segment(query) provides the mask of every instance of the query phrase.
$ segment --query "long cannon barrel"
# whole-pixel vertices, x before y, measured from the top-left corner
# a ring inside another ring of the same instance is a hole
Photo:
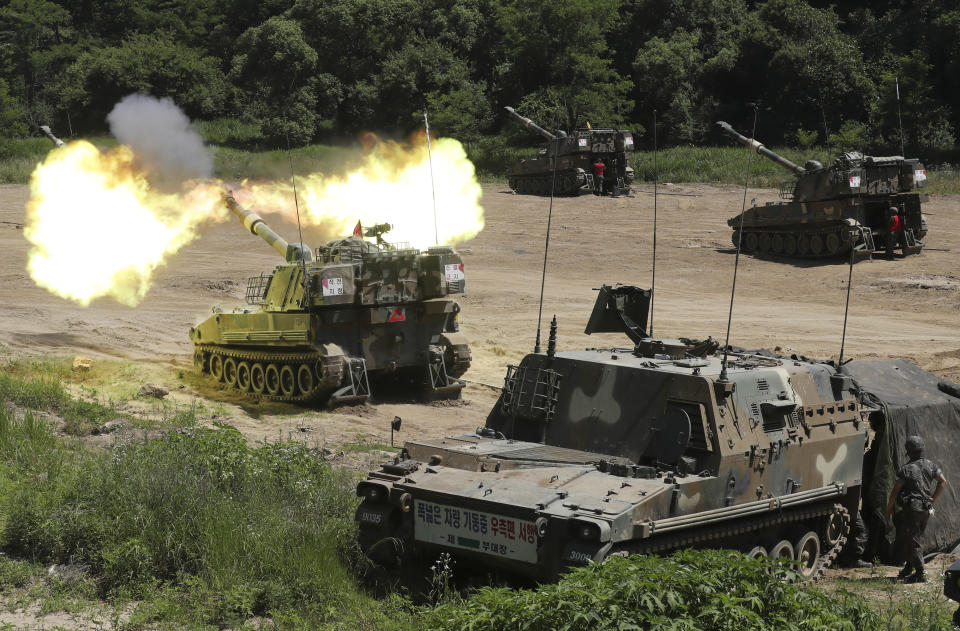
[[[46,125],[45,125],[38,127],[56,146],[58,148],[65,146],[66,143],[57,137],[53,134],[50,127]]]
[[[224,201],[227,206],[241,221],[246,228],[263,239],[289,262],[312,261],[312,254],[309,249],[301,244],[290,244],[271,229],[258,214],[239,205],[228,188],[223,195]]]
[[[547,131],[536,124],[530,119],[519,114],[510,106],[506,106],[505,109],[514,116],[528,129],[542,136],[548,140],[556,140],[557,136]],[[560,138],[566,138],[566,133],[562,131],[557,131]]]
[[[717,125],[726,133],[741,143],[754,150],[757,154],[762,155],[774,162],[798,175],[804,174],[806,170],[791,161],[768,149],[765,146],[754,139],[747,138],[736,131],[727,123],[723,121],[717,121]]]

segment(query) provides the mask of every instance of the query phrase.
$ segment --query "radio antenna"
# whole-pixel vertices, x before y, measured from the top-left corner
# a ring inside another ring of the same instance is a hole
[[[560,137],[558,132],[555,141],[555,153],[553,157],[553,165],[552,178],[550,192],[550,199],[545,243],[544,258],[541,283],[536,338],[535,343],[534,352],[539,354],[541,347],[541,324],[545,282],[545,278],[547,266],[547,260],[549,246],[552,217],[552,208],[554,199],[557,169],[557,155],[559,151],[559,145]]]
[[[302,232],[299,209],[298,196],[296,186],[294,167],[292,157],[292,153],[289,141],[289,136],[285,134],[286,141],[291,174],[291,179],[297,219],[299,240],[300,244],[299,255],[302,270],[303,278],[302,282],[304,287],[304,306],[309,305],[310,301],[309,296],[309,284],[306,272],[306,262],[305,251],[303,243]]]
[[[839,359],[837,366],[838,370],[843,364],[843,360],[848,317],[852,284],[852,276],[854,261],[854,251],[853,244],[851,244],[849,263],[849,269],[847,290],[846,297],[846,303],[844,315],[843,329]]]
[[[433,202],[433,210],[435,230],[435,245],[439,245],[438,234],[436,201],[434,177],[432,166],[432,158],[430,134],[428,118],[426,108],[424,109],[425,132],[428,151],[428,158],[431,180],[431,187]]]
[[[901,148],[901,155],[905,157],[904,140],[901,112],[901,105],[899,88],[898,77],[895,77],[896,98],[897,102],[898,120]]]
[[[746,172],[744,182],[744,190],[741,215],[739,223],[735,264],[728,315],[728,319],[724,349],[719,380],[725,382],[727,379],[727,362],[729,350],[729,343],[734,299],[739,261],[743,236],[743,226],[748,185],[749,185],[750,171],[753,152],[748,149],[748,159],[746,165]],[[756,104],[753,104],[754,113],[753,122],[753,127],[751,133],[751,149],[754,145],[755,133],[757,121],[757,115],[758,109]]]
[[[653,138],[654,160],[654,206],[653,229],[652,266],[652,273],[650,303],[650,309],[648,335],[653,337],[654,306],[655,292],[656,266],[657,205],[658,191],[658,165],[657,158],[658,154],[657,135],[657,110],[653,109]]]

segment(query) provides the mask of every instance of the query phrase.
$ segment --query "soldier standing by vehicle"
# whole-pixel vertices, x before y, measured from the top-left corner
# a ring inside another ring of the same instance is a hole
[[[888,212],[888,231],[886,237],[886,256],[890,259],[894,259],[894,250],[898,243],[905,256],[906,253],[904,249],[905,241],[903,219],[899,210],[895,207],[891,207]]]
[[[909,583],[926,582],[920,540],[928,521],[933,512],[933,506],[941,494],[946,483],[946,479],[939,465],[922,457],[924,442],[921,436],[909,436],[904,443],[910,460],[897,472],[896,481],[890,495],[887,508],[887,518],[893,516],[895,503],[899,505],[900,509],[895,518],[896,538],[895,548],[898,559],[906,559],[905,567],[900,571],[897,578]],[[934,481],[937,487],[933,491]]]
[[[603,183],[605,166],[601,159],[597,158],[596,162],[593,165],[595,192],[596,195],[603,195]]]

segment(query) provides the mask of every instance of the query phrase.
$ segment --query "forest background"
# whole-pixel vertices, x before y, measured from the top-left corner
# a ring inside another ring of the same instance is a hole
[[[511,121],[501,108],[509,104],[547,128],[614,126],[635,130],[640,148],[652,145],[651,123],[656,109],[660,146],[730,144],[713,130],[713,122],[722,118],[748,134],[758,106],[757,137],[772,145],[805,149],[818,145],[900,153],[900,124],[906,153],[932,164],[953,159],[960,122],[960,11],[953,0],[366,0],[9,0],[0,11],[0,134],[11,139],[36,135],[37,125],[49,124],[66,137],[104,132],[106,115],[118,100],[134,91],[172,98],[193,120],[206,121],[206,137],[215,144],[250,149],[351,142],[363,130],[401,137],[422,125],[424,108],[430,113],[432,132],[474,143],[532,146],[539,140]]]

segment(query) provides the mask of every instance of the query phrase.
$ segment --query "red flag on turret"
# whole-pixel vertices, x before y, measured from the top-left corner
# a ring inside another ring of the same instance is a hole
[[[358,221],[353,231],[353,236],[360,237],[362,237],[362,228],[361,223],[358,219]]]

